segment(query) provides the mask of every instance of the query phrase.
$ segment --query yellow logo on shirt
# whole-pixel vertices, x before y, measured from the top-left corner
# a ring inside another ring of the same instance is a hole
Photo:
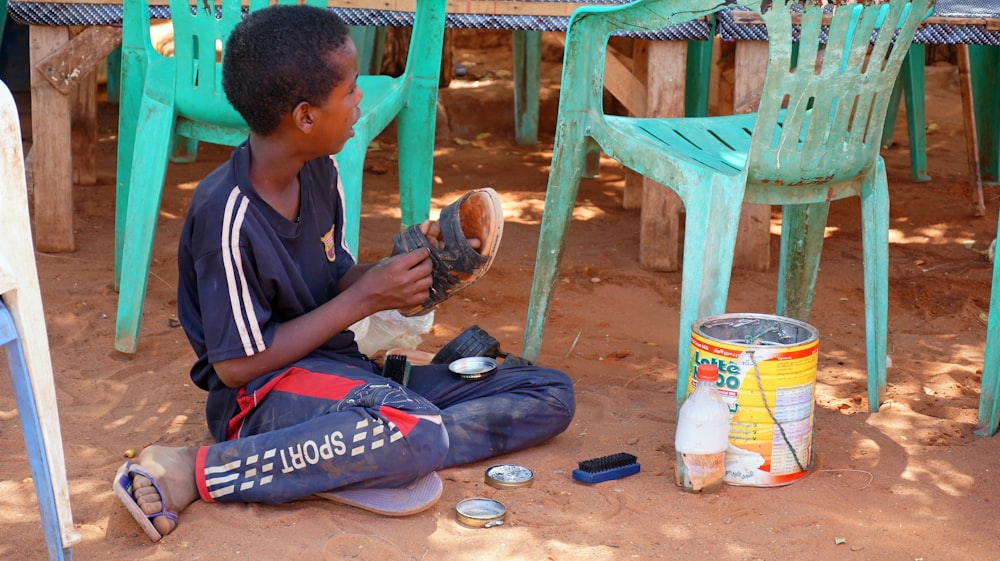
[[[320,238],[320,240],[323,244],[326,256],[329,262],[334,262],[336,257],[335,248],[336,245],[335,226],[334,224],[329,231]]]

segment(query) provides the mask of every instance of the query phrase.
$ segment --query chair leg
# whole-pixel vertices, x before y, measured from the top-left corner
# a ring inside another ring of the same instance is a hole
[[[889,98],[885,120],[882,131],[881,144],[882,149],[891,147],[894,142],[894,138],[900,103],[902,97],[903,83],[902,70],[901,73],[897,78]],[[904,59],[905,65],[909,59]]]
[[[601,148],[592,138],[586,138],[586,152],[584,168],[581,174],[581,178],[595,179],[600,176],[600,164]]]
[[[55,488],[50,475],[48,450],[45,445],[41,425],[42,419],[36,402],[26,361],[12,317],[1,299],[0,302],[0,345],[5,349],[14,393],[20,419],[32,476],[37,498],[50,561],[62,561],[71,559],[71,547],[64,548],[59,524]],[[54,411],[51,418],[58,419]]]
[[[155,234],[165,178],[168,158],[168,151],[173,133],[175,114],[172,102],[165,103],[147,96],[143,100],[139,113],[140,126],[137,132],[149,149],[136,150],[132,158],[129,193],[125,215],[125,238],[122,251],[122,267],[116,325],[115,346],[121,352],[133,354],[136,350],[139,331],[147,287]]]
[[[870,412],[877,412],[885,399],[886,387],[888,290],[888,261],[889,199],[884,161],[878,157],[876,169],[863,182],[861,195],[864,274],[865,313],[868,399]]]
[[[579,188],[580,174],[585,162],[587,147],[582,130],[574,123],[559,122],[557,132],[551,168],[547,185],[531,292],[522,348],[522,357],[531,362],[537,362],[555,282],[562,256],[565,234],[571,220]]]
[[[397,117],[401,217],[403,227],[421,223],[429,218],[432,192],[435,131],[438,89],[437,83],[422,80],[413,84],[407,105],[402,109]]]
[[[925,45],[913,43],[909,48],[892,92],[884,124],[881,144],[884,148],[892,145],[901,97],[905,99],[907,125],[909,134],[911,169],[911,174],[913,182],[925,182],[931,179],[927,173],[925,117],[925,81],[924,77],[925,67]]]
[[[1000,403],[1000,279],[1000,259],[994,261],[993,281],[991,293],[989,317],[983,371],[980,392],[977,426],[974,433],[980,436],[991,436],[995,434],[1000,424],[1000,413],[997,408]]]
[[[349,32],[357,48],[358,56],[358,70],[361,75],[379,75],[381,66],[386,32],[386,27],[349,25]]]
[[[987,437],[995,434],[1000,424],[1000,259],[995,258],[994,262],[987,334],[980,392],[977,426],[973,433],[981,436]]]
[[[782,211],[782,229],[777,292],[776,314],[788,317],[804,322],[808,322],[817,277],[829,208],[829,202],[805,205],[784,205]]]
[[[913,43],[909,48],[899,75],[903,80],[903,87],[910,146],[911,173],[914,182],[927,182],[931,179],[927,172],[926,146],[925,87],[925,45]]]
[[[121,64],[122,48],[119,44],[112,52],[107,55],[106,60],[107,77],[106,92],[107,102],[114,104],[119,104],[121,87],[119,82],[120,80]]]
[[[688,41],[687,48],[685,87],[685,117],[703,117],[708,116],[708,106],[710,94],[710,82],[712,66],[713,39],[699,41]]]
[[[1000,107],[1000,59],[1000,46],[990,45],[969,45],[968,49],[974,106],[974,111],[979,149],[979,158],[983,183],[1000,184]]]
[[[170,162],[181,164],[191,163],[196,162],[199,142],[196,138],[189,138],[174,134],[172,137],[169,151],[170,157]]]
[[[700,318],[725,312],[744,193],[743,184],[739,182],[726,182],[714,177],[697,183],[696,190],[712,189],[713,193],[709,198],[681,196],[685,206],[685,220],[681,296],[679,317],[677,365],[676,413],[687,395],[690,376],[693,369],[693,358],[691,354],[691,327]]]
[[[352,252],[357,255],[359,246],[362,184],[364,161],[369,140],[367,135],[356,129],[356,135],[336,155],[338,174],[345,200],[345,241]],[[404,151],[401,146],[399,152],[401,156]],[[403,177],[400,181],[402,186]]]
[[[138,117],[142,99],[141,94],[145,80],[146,70],[145,53],[138,49],[121,47],[120,64],[121,69],[119,91],[124,92],[119,101],[118,152],[116,166],[115,227],[115,265],[114,286],[117,291],[120,287],[122,266],[122,253],[125,237],[125,220],[129,197],[130,178],[132,171],[132,164],[136,141],[136,129],[139,122]]]
[[[6,4],[3,9],[0,13],[0,41],[1,43],[4,36],[6,26],[7,14]]]
[[[539,98],[541,67],[541,45],[542,33],[538,31],[522,31],[514,30],[513,35],[514,99],[515,125],[515,142],[520,145],[531,145],[538,142]]]

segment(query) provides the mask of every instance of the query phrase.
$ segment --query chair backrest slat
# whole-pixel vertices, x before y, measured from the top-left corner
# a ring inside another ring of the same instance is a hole
[[[890,95],[907,49],[919,24],[933,6],[933,0],[847,0],[831,3],[820,0],[776,0],[755,5],[768,29],[769,59],[749,161],[749,173],[755,180],[785,184],[820,183],[855,177],[874,164],[880,145],[880,138]]]
[[[174,58],[177,64],[176,81],[176,104],[178,113],[195,121],[211,122],[234,128],[246,128],[245,122],[229,103],[222,88],[222,67],[223,49],[236,25],[241,21],[247,12],[278,4],[297,4],[299,0],[252,0],[246,9],[242,0],[169,0],[174,36]],[[143,21],[125,22],[127,28],[148,26],[148,9],[132,11]],[[323,7],[327,6],[327,0],[307,0],[301,3]],[[146,45],[148,56],[153,57],[159,56],[147,38]]]
[[[221,115],[232,127],[245,128],[243,121],[229,103],[222,88],[221,73],[222,47],[243,14],[241,1],[225,0],[217,3],[210,0],[170,0],[170,6],[174,32],[174,57],[177,62],[176,102],[179,113],[199,121],[218,122]]]

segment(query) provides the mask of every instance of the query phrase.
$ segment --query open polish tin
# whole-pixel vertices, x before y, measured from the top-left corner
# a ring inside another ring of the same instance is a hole
[[[487,528],[503,525],[506,514],[506,509],[503,503],[492,499],[478,497],[461,500],[456,507],[457,518],[459,522],[470,527]]]
[[[529,468],[515,464],[499,464],[488,467],[485,472],[485,483],[497,489],[505,489],[529,487],[533,484],[533,473]]]
[[[497,369],[497,360],[487,357],[466,357],[455,360],[449,364],[449,370],[455,375],[463,379],[474,380],[483,379],[496,373]]]

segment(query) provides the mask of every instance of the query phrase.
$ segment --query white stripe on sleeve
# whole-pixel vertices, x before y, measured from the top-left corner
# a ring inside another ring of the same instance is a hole
[[[221,244],[231,309],[246,355],[250,356],[265,349],[264,343],[246,281],[246,277],[239,248],[240,231],[242,226],[249,200],[241,195],[238,188],[234,187],[230,194],[226,207]]]

